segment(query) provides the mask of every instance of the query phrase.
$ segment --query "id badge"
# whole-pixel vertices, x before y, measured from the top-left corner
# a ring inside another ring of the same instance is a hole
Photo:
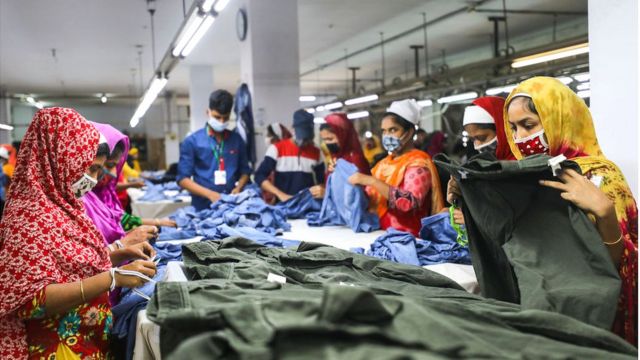
[[[226,171],[224,170],[216,170],[214,174],[214,184],[217,185],[226,185]]]

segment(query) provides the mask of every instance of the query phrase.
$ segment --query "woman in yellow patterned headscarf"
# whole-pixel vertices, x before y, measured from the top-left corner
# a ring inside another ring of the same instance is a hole
[[[569,169],[558,177],[563,182],[544,181],[540,184],[561,190],[561,196],[593,216],[597,227],[615,263],[619,265],[619,272],[623,283],[618,306],[618,312],[614,324],[613,331],[635,345],[637,341],[637,206],[630,189],[618,167],[612,162],[605,158],[597,140],[590,111],[583,100],[569,88],[556,79],[545,77],[534,77],[519,84],[511,93],[505,103],[504,119],[507,138],[512,151],[517,159],[539,153],[545,153],[551,156],[563,155],[579,164],[584,177]]]

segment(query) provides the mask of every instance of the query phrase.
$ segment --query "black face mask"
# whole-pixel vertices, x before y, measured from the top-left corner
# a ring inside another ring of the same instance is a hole
[[[325,143],[325,145],[329,151],[329,152],[333,154],[337,154],[340,150],[340,147],[338,143]]]

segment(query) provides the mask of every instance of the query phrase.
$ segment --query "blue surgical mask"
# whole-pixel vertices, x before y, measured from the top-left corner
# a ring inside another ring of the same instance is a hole
[[[382,144],[386,151],[388,152],[392,152],[396,151],[401,148],[401,142],[399,138],[394,136],[388,135],[384,135],[382,138]]]
[[[227,128],[228,124],[227,122],[222,122],[213,117],[209,117],[208,124],[215,132],[222,132]]]

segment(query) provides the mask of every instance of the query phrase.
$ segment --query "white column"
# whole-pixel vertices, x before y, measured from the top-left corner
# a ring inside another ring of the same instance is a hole
[[[263,157],[266,149],[263,139],[265,129],[268,124],[278,121],[291,128],[293,112],[300,108],[298,24],[297,0],[242,0],[240,7],[244,9],[247,13],[248,32],[245,41],[241,43],[241,78],[243,82],[247,83],[252,95],[256,135],[257,157],[259,163]]]
[[[590,107],[594,120],[599,142],[605,155],[620,167],[635,196],[638,197],[638,155],[637,151],[638,137],[638,100],[640,96],[638,89],[638,21],[638,0],[589,0],[588,7],[591,89]]]
[[[173,163],[177,163],[179,159],[179,146],[181,139],[179,136],[179,118],[176,98],[177,98],[175,93],[167,93],[165,96],[166,115],[165,120],[165,159],[167,167]]]
[[[213,82],[213,67],[208,65],[192,65],[189,69],[189,75],[190,79],[189,86],[190,116],[190,131],[192,132],[198,130],[204,126],[207,120],[208,99],[210,94],[215,90]]]

